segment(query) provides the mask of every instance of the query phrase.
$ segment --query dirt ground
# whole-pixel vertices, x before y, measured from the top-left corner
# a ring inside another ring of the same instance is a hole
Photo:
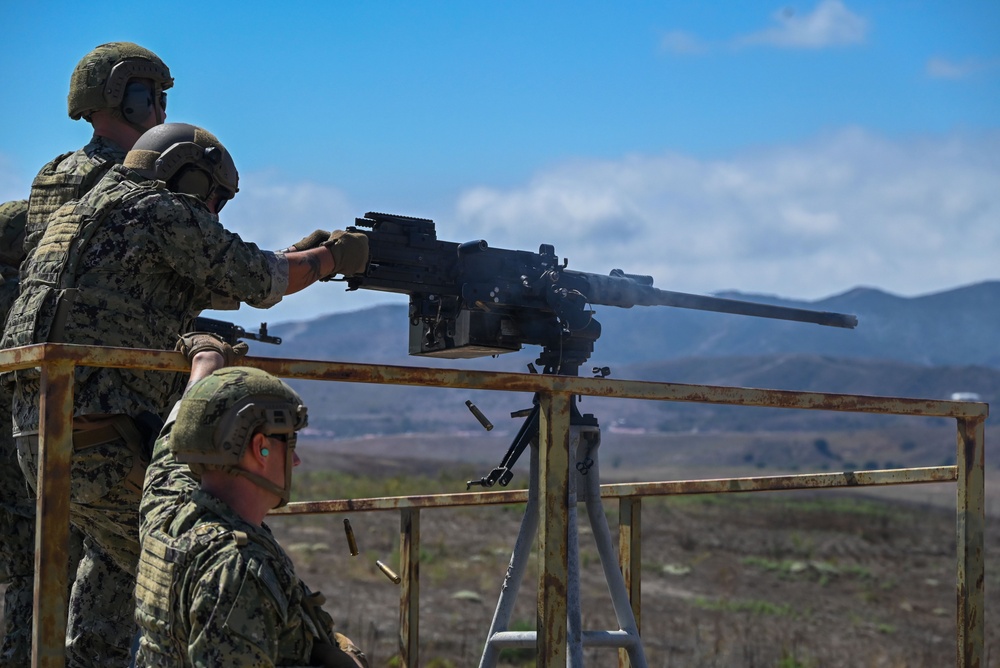
[[[929,503],[937,498],[920,485],[905,499],[829,491],[645,499],[642,506],[641,632],[649,666],[808,668],[837,667],[937,668],[956,664],[956,542],[954,505]],[[426,668],[477,666],[523,512],[523,506],[422,510],[419,594],[420,665]],[[301,579],[325,594],[338,627],[368,652],[373,668],[398,666],[400,588],[374,566],[377,559],[399,571],[399,515],[392,512],[270,518],[268,522],[293,559]],[[618,629],[589,523],[580,522],[582,619],[584,630]],[[465,469],[449,475],[446,462],[327,453],[327,462],[313,452],[312,467],[333,466],[356,477],[435,473],[462,482]],[[1000,589],[1000,536],[989,520],[986,538],[986,644],[984,666],[1000,667],[1000,624],[990,595]],[[535,628],[537,573],[532,556],[512,618],[511,630]],[[586,649],[587,666],[617,666],[616,649]],[[501,666],[534,666],[529,649],[503,652]],[[361,554],[350,557],[342,521],[350,518]],[[617,536],[617,504],[604,503],[613,536]]]
[[[816,666],[935,667],[954,665],[956,652],[956,576],[954,514],[940,509],[840,495],[824,500],[794,492],[767,499],[705,497],[689,500],[649,500],[643,503],[641,625],[644,649],[650,666],[812,667]],[[445,509],[421,512],[420,617],[421,666],[477,666],[520,520],[520,508],[491,507],[478,509]],[[303,579],[326,592],[341,629],[365,647],[376,666],[394,666],[400,589],[373,566],[376,559],[397,567],[399,530],[395,513],[351,515],[361,554],[348,557],[342,517],[275,518],[271,524],[294,556]],[[580,527],[582,615],[584,630],[618,629],[588,524]],[[536,577],[533,558],[518,599],[512,630],[534,628]],[[987,666],[1000,666],[997,622],[987,613]],[[587,649],[587,665],[616,666],[616,650]],[[1000,586],[997,569],[987,566],[987,597]],[[508,658],[511,665],[534,665],[524,650]],[[614,536],[616,519],[613,505],[606,504]],[[995,535],[986,549],[991,556],[999,553]]]
[[[642,511],[641,635],[650,666],[729,666],[799,668],[826,666],[938,667],[956,664],[956,524],[954,484],[905,486],[867,491],[788,492],[644,500]],[[420,654],[422,666],[477,666],[521,518],[521,508],[490,507],[478,509],[429,510],[421,512]],[[292,547],[305,579],[331,589],[342,579],[338,619],[369,648],[376,665],[392,665],[398,626],[398,589],[373,567],[375,558],[397,566],[399,531],[397,513],[357,514],[350,515],[363,555],[347,558],[342,517],[274,518],[272,525]],[[463,446],[449,441],[426,444],[411,437],[401,458],[399,443],[383,448],[352,443],[311,450],[306,461],[356,474],[439,474],[449,466],[440,453],[450,452],[453,467]],[[625,442],[602,445],[605,483],[611,478],[655,480],[761,474],[720,463],[745,461],[743,437],[729,444],[717,437],[712,439],[713,468],[683,445],[663,453],[663,460],[641,471],[609,466],[622,453],[624,462],[654,462],[647,447],[642,457]],[[1000,627],[989,597],[1000,587],[1000,534],[996,531],[998,470],[987,470],[986,585],[987,597],[985,666],[1000,666]],[[618,629],[596,550],[585,522],[580,527],[584,629]],[[536,577],[533,558],[520,593],[512,629],[534,629]],[[850,443],[874,453],[892,449],[864,433],[829,437],[830,444],[850,455]],[[616,666],[614,649],[587,650],[587,665]],[[940,453],[914,439],[922,456],[909,465],[934,464]],[[790,438],[788,445],[768,437],[783,457],[801,447]],[[604,503],[613,536],[617,536],[616,504]],[[523,653],[503,655],[514,665],[534,665]],[[496,463],[497,448],[484,458],[493,464],[475,464],[480,474]],[[446,485],[422,493],[463,491]],[[797,472],[815,470],[807,460]],[[527,471],[522,466],[516,480],[522,483]]]

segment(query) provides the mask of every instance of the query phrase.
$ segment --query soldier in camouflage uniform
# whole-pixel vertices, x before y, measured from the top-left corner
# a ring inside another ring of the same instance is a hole
[[[185,336],[179,346],[192,361],[192,383],[172,412],[155,447],[145,482],[141,511],[142,548],[136,592],[138,620],[142,634],[136,666],[296,666],[367,667],[365,656],[344,636],[333,633],[330,617],[319,607],[322,595],[310,593],[295,575],[292,564],[262,520],[270,509],[288,503],[293,467],[301,463],[295,452],[296,432],[306,425],[306,409],[298,395],[284,382],[258,369],[242,367],[217,370],[231,353],[207,335]]]
[[[85,119],[93,126],[94,134],[90,142],[81,149],[58,156],[41,169],[32,184],[26,234],[24,242],[25,251],[30,253],[38,243],[49,216],[62,205],[87,193],[114,164],[121,164],[127,152],[145,131],[165,121],[166,91],[174,84],[169,69],[158,56],[143,47],[127,42],[115,42],[98,46],[81,59],[72,73],[68,98],[68,115],[75,120]]]
[[[132,43],[118,42],[100,45],[81,59],[72,73],[68,98],[68,115],[75,120],[85,119],[92,125],[94,134],[89,143],[79,150],[60,155],[45,165],[33,181],[26,218],[21,218],[19,238],[4,236],[5,265],[16,270],[23,259],[37,244],[52,213],[68,201],[77,199],[89,191],[114,164],[121,164],[127,152],[144,131],[165,120],[166,91],[174,82],[166,65],[152,52]],[[87,665],[86,657],[101,657],[125,665],[134,628],[128,608],[123,609],[117,593],[130,585],[131,575],[122,571],[95,545],[79,568],[84,573],[79,590],[69,597],[67,648],[69,665]],[[25,485],[12,446],[0,449],[0,466],[4,473],[0,485],[0,503],[15,510],[20,520],[6,532],[0,552],[0,572],[7,563],[14,571],[6,593],[5,614],[6,629],[0,647],[0,668],[25,668],[30,662],[33,588],[34,503],[22,504]],[[82,536],[73,529],[70,544],[70,572],[76,572],[82,549]],[[17,279],[5,269],[4,291],[11,298],[2,311],[4,318],[16,294]],[[5,388],[1,418],[4,425],[9,425],[9,390]],[[5,426],[2,438],[8,438]]]
[[[7,584],[3,605],[3,623],[0,627],[0,667],[27,666],[30,659],[31,631],[31,613],[33,586],[34,502],[16,460],[16,453],[10,427],[11,423],[10,408],[11,399],[9,388],[0,385],[0,537],[0,584]],[[5,318],[18,293],[18,271],[24,255],[21,250],[28,207],[27,199],[0,204],[0,321]],[[26,613],[28,621],[27,627],[22,621]]]
[[[123,165],[114,165],[100,182],[83,197],[56,210],[48,220],[36,247],[22,267],[21,292],[9,315],[1,346],[12,347],[47,341],[167,350],[201,310],[215,305],[219,297],[263,308],[327,275],[361,273],[367,261],[367,238],[361,234],[316,232],[294,245],[288,253],[263,251],[221,226],[216,212],[237,192],[238,174],[229,153],[210,132],[185,124],[162,124],[146,132],[127,155]],[[74,451],[71,468],[71,522],[86,536],[85,559],[99,547],[133,582],[138,556],[138,504],[151,441],[180,388],[173,374],[78,366],[74,389]],[[31,483],[38,472],[39,375],[36,369],[14,372],[13,420],[19,463]],[[89,571],[78,572],[73,595],[103,584],[87,579]],[[118,588],[119,609],[132,610],[132,586]],[[90,657],[90,666],[105,657]]]

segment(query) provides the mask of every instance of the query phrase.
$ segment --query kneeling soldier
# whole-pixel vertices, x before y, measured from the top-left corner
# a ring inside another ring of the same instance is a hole
[[[302,666],[367,667],[365,656],[346,637],[332,632],[332,620],[319,606],[322,596],[310,593],[295,574],[292,563],[262,520],[270,509],[284,505],[289,499],[293,467],[301,463],[295,451],[296,432],[306,426],[306,409],[300,397],[284,382],[258,369],[242,367],[219,369],[227,356],[231,362],[234,352],[208,335],[186,336],[179,345],[192,361],[191,383],[174,409],[155,447],[143,490],[140,533],[141,551],[136,594],[136,616],[141,633],[136,666]]]

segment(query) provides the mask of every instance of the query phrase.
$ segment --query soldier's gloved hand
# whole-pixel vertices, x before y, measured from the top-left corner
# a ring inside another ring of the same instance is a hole
[[[341,230],[334,230],[322,245],[328,248],[333,256],[335,266],[334,273],[349,276],[363,273],[366,269],[369,257],[369,249],[368,238],[365,234],[358,232],[348,232]]]
[[[291,246],[281,251],[285,253],[290,252],[303,251],[319,247],[325,243],[331,236],[331,232],[326,230],[317,229],[302,239]]]
[[[230,366],[240,357],[245,356],[249,348],[247,344],[241,341],[233,346],[213,334],[204,332],[191,332],[181,336],[174,349],[183,353],[189,362],[193,360],[194,356],[200,352],[209,351],[216,351],[224,358],[226,366]]]
[[[354,644],[352,640],[338,632],[334,632],[334,639],[337,644],[338,648],[354,660],[357,665],[363,668],[369,668],[369,664],[366,655]]]
[[[314,642],[310,658],[310,664],[316,666],[323,666],[329,668],[369,668],[369,664],[366,656],[360,649],[355,646],[351,640],[339,633],[334,633],[336,645],[319,642]]]

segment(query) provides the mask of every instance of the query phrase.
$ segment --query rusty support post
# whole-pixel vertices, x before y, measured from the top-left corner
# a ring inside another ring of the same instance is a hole
[[[42,365],[40,390],[39,463],[37,487],[34,601],[34,620],[32,634],[32,668],[62,668],[65,664],[65,635],[67,619],[69,510],[70,496],[69,476],[71,467],[74,363],[63,360]]]
[[[619,563],[628,593],[637,628],[641,631],[641,497],[625,497],[619,499]],[[621,647],[618,651],[618,668],[628,668],[630,664],[627,650]]]
[[[419,636],[419,562],[420,540],[420,510],[413,507],[400,510],[400,553],[402,585],[400,595],[400,625],[399,648],[402,668],[419,668],[418,640]]]
[[[567,640],[568,545],[569,451],[571,394],[541,392],[539,398],[540,403],[539,444],[539,482],[540,516],[538,541],[539,559],[539,581],[537,605],[537,632],[536,639],[538,668],[566,668],[568,659]]]
[[[985,418],[958,418],[957,538],[958,561],[957,588],[957,667],[962,668],[979,668],[983,666],[985,597],[984,592],[984,533],[985,519],[984,482]]]

